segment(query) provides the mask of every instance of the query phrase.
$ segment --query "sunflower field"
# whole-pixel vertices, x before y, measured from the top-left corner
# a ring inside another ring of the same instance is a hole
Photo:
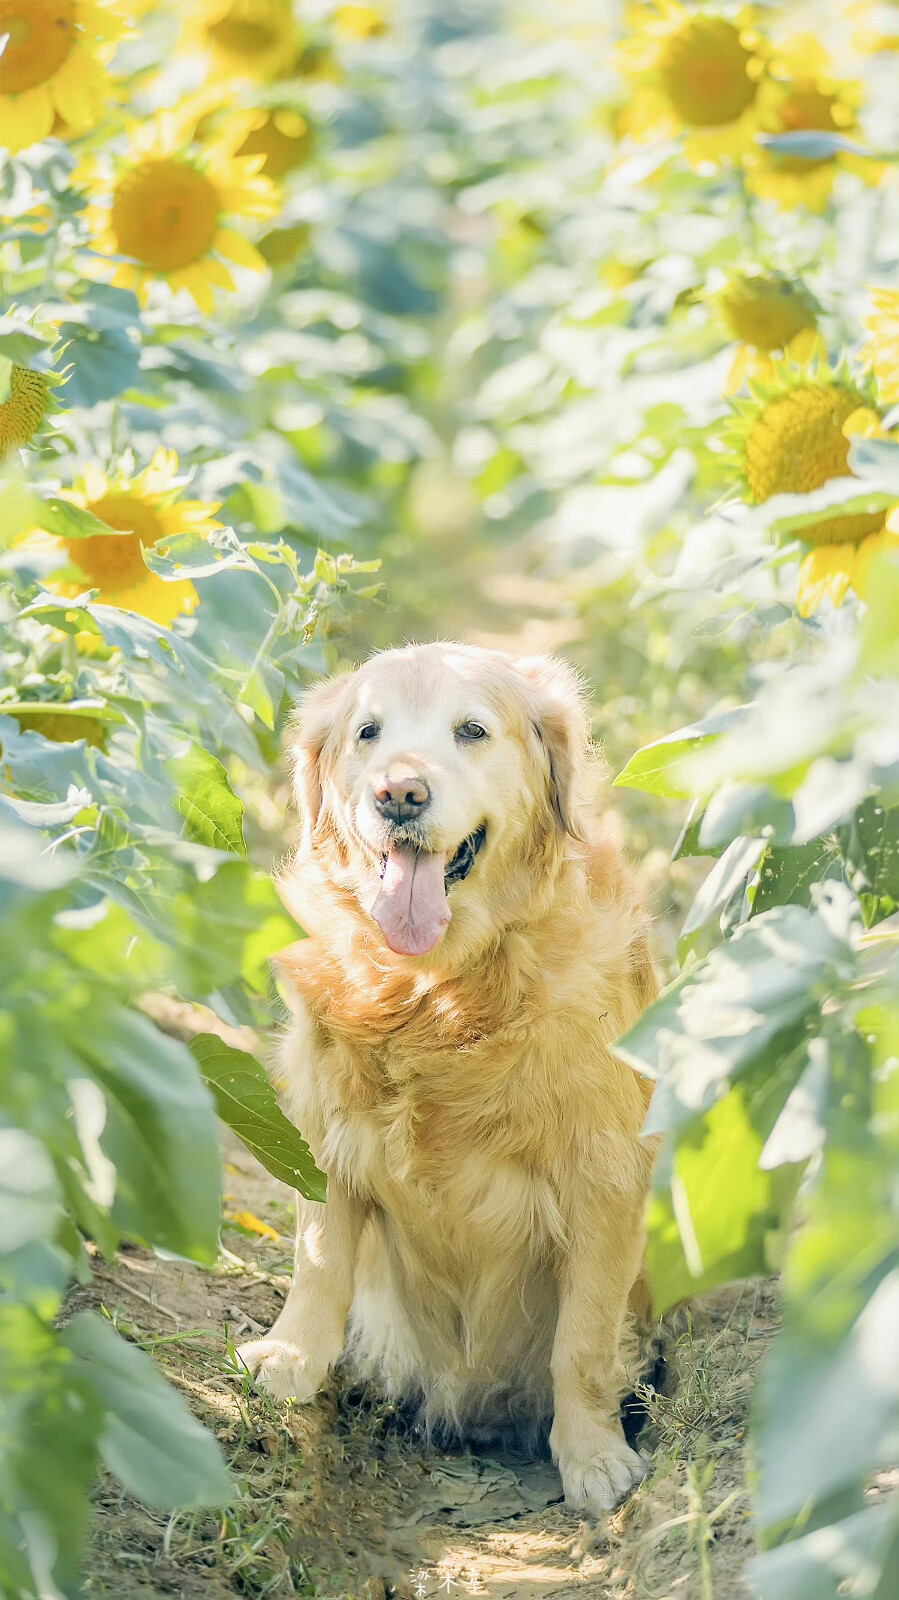
[[[138,1504],[226,1528],[246,1494],[224,1436],[201,1424],[141,1339],[90,1286],[97,1266],[128,1250],[217,1273],[223,1260],[219,1129],[226,1122],[274,1178],[326,1203],[324,1183],[253,1054],[225,1040],[266,1041],[284,1013],[268,958],[301,935],[276,896],[269,870],[291,835],[279,741],[293,698],[317,676],[378,646],[449,634],[513,648],[560,648],[586,672],[624,826],[646,863],[667,987],[618,1050],[657,1085],[647,1130],[663,1136],[648,1220],[649,1261],[659,1314],[731,1282],[779,1276],[783,1323],[750,1396],[741,1515],[752,1546],[734,1581],[716,1583],[710,1530],[693,1549],[690,1588],[651,1587],[620,1566],[601,1593],[713,1600],[888,1600],[899,1592],[899,390],[899,5],[893,0],[507,0],[0,0],[0,1594],[12,1600],[173,1592],[83,1579],[97,1481],[111,1478]],[[244,1564],[225,1593],[352,1594],[311,1577],[301,1551],[278,1569]],[[161,1002],[208,1020],[199,1032],[159,1026]]]

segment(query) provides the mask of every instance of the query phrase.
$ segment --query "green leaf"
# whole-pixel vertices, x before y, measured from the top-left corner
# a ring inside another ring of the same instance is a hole
[[[841,852],[852,888],[859,897],[865,926],[870,928],[899,909],[899,807],[888,808],[875,796],[862,803],[849,822],[838,829]]]
[[[98,1441],[104,1464],[132,1494],[149,1505],[165,1509],[223,1506],[232,1500],[235,1491],[217,1440],[194,1418],[176,1391],[168,1384],[145,1353],[124,1341],[107,1322],[91,1312],[78,1313],[63,1331],[62,1342],[71,1355],[74,1374],[89,1384],[106,1414]]]
[[[124,1231],[141,1240],[197,1260],[211,1262],[216,1258],[220,1200],[218,1147],[212,1101],[184,1044],[162,1035],[145,1017],[119,1007],[109,1007],[91,1015],[89,1027],[81,1015],[71,1018],[70,1037],[90,1075],[102,1089],[106,1100],[106,1123],[99,1129],[100,1146],[118,1171],[113,1216]]]
[[[86,538],[98,536],[128,536],[127,530],[119,530],[104,522],[87,510],[64,499],[50,496],[44,499],[40,517],[40,525],[47,531],[64,540]]]
[[[795,847],[770,848],[764,857],[753,899],[751,916],[755,917],[779,905],[797,905],[807,907],[811,905],[811,890],[814,885],[832,876],[840,876],[838,855],[833,844],[827,840],[816,839],[808,844]]]
[[[731,1082],[757,1064],[782,1059],[804,1037],[811,1021],[819,1016],[822,999],[855,970],[852,950],[821,915],[793,906],[778,907],[739,927],[727,944],[712,951],[705,960],[679,976],[614,1048],[637,1071],[662,1080],[650,1106],[645,1130],[655,1132],[683,1125],[711,1107]]]
[[[690,792],[677,772],[678,764],[697,750],[706,746],[745,717],[748,707],[738,707],[676,731],[636,752],[614,781],[615,786],[637,788],[663,797],[684,798],[689,796]]]
[[[775,134],[757,134],[757,142],[774,155],[802,161],[816,162],[832,160],[836,155],[842,152],[879,160],[890,159],[879,152],[874,152],[843,134],[837,132],[810,130]]]
[[[59,1222],[61,1197],[52,1162],[43,1145],[29,1133],[19,1128],[3,1127],[0,1131],[0,1206],[3,1218],[3,1228],[0,1234],[0,1254],[11,1253],[30,1243],[51,1238]]]
[[[8,314],[0,319],[0,356],[11,362],[21,365],[29,366],[34,357],[45,350],[48,340],[41,337],[30,322],[24,318]]]
[[[807,1510],[809,1501],[821,1502],[876,1468],[891,1466],[899,1455],[899,1272],[897,1268],[880,1280],[854,1324],[837,1343],[811,1339],[805,1329],[788,1324],[770,1356],[761,1381],[758,1403],[762,1422],[758,1446],[761,1470],[757,1507],[763,1527],[775,1527]]]
[[[274,729],[277,712],[284,694],[286,681],[283,673],[271,660],[257,658],[248,676],[247,681],[238,698],[240,703],[250,706],[266,727],[270,730]]]
[[[756,1125],[746,1091],[738,1085],[681,1136],[668,1171],[662,1160],[648,1212],[647,1260],[657,1315],[680,1301],[722,1283],[772,1271],[772,1237],[782,1224],[783,1209],[793,1187],[780,1171],[762,1171],[758,1165],[765,1136]]]
[[[861,624],[861,669],[866,673],[899,675],[899,556],[894,552],[890,554],[880,553],[872,561],[868,576],[866,611]]]
[[[98,1464],[97,1439],[102,1423],[102,1409],[90,1384],[75,1370],[62,1338],[24,1306],[4,1301],[0,1306],[0,1411],[3,1439],[2,1477],[3,1493],[0,1502],[0,1549],[2,1553],[4,1594],[29,1597],[39,1595],[55,1600],[56,1590],[48,1587],[48,1574],[73,1598],[77,1592],[78,1570],[88,1526],[88,1492]],[[11,1586],[14,1573],[19,1587]]]
[[[30,528],[39,524],[43,507],[37,495],[16,476],[12,475],[7,464],[4,468],[3,478],[0,482],[0,549],[6,549]]]
[[[875,1504],[756,1556],[748,1565],[752,1593],[760,1600],[847,1600],[891,1600],[899,1591],[899,1507],[884,1496],[884,1503]]]
[[[756,838],[736,838],[726,848],[710,870],[695,897],[681,931],[681,939],[687,939],[727,905],[741,884],[745,884],[754,871],[765,848],[763,840]]]
[[[216,849],[230,851],[244,858],[247,853],[243,832],[243,804],[231,789],[226,770],[216,757],[195,742],[191,742],[186,754],[171,758],[166,766],[177,787],[175,805],[186,824],[190,837],[200,843]]]
[[[252,1056],[229,1045],[215,1035],[198,1035],[189,1045],[199,1065],[202,1076],[214,1095],[218,1116],[236,1133],[265,1168],[277,1178],[298,1190],[308,1199],[323,1202],[326,1197],[326,1175],[317,1168],[306,1142],[280,1109],[275,1093],[262,1067]]]
[[[179,581],[209,577],[228,570],[244,570],[258,572],[259,568],[230,528],[221,528],[204,537],[194,532],[185,532],[165,538],[152,547],[143,551],[146,566],[165,581]]]
[[[703,846],[721,848],[741,836],[755,835],[774,843],[789,844],[794,832],[794,813],[791,803],[775,795],[763,784],[733,782],[725,784],[708,800],[700,827],[700,842]]]

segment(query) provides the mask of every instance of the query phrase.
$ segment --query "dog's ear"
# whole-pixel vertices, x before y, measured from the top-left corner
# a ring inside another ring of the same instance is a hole
[[[583,841],[587,835],[582,813],[582,792],[590,748],[589,728],[585,705],[585,691],[583,681],[575,669],[561,659],[546,654],[518,659],[515,663],[516,670],[530,685],[532,692],[532,723],[537,736],[547,752],[553,807],[559,823],[570,836]]]
[[[287,746],[292,762],[294,799],[303,823],[304,841],[308,842],[318,819],[322,803],[321,761],[330,734],[336,722],[340,705],[351,674],[347,672],[326,680],[304,694],[294,710],[288,726]]]

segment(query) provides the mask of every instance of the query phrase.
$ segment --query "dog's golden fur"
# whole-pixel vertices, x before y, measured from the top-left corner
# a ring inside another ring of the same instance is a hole
[[[329,1176],[328,1205],[299,1204],[296,1278],[270,1336],[243,1348],[243,1359],[272,1394],[310,1398],[341,1354],[394,1395],[420,1403],[425,1420],[465,1430],[553,1419],[551,1439],[569,1503],[596,1511],[611,1506],[642,1474],[639,1459],[625,1444],[617,1419],[632,1313],[648,1311],[642,1281],[643,1213],[653,1151],[639,1136],[650,1088],[609,1050],[656,991],[639,891],[620,849],[590,818],[597,758],[590,748],[579,685],[570,669],[548,657],[516,662],[495,652],[434,645],[389,652],[311,692],[297,713],[292,740],[304,837],[280,881],[284,898],[309,936],[286,953],[281,966],[295,1015],[278,1057],[284,1104]],[[378,889],[378,845],[367,797],[380,756],[354,744],[354,719],[375,714],[384,722],[384,761],[411,756],[435,789],[432,849],[447,852],[484,820],[487,840],[468,877],[448,890],[453,919],[426,956],[394,955],[369,911]],[[490,728],[490,751],[462,749],[452,721],[470,714],[473,701]]]

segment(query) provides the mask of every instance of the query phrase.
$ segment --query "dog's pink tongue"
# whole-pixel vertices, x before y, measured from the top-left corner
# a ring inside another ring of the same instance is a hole
[[[372,916],[379,925],[389,946],[394,952],[406,955],[423,955],[435,946],[451,916],[446,897],[444,880],[445,858],[443,854],[430,854],[397,845],[388,854],[380,892],[372,908]]]

